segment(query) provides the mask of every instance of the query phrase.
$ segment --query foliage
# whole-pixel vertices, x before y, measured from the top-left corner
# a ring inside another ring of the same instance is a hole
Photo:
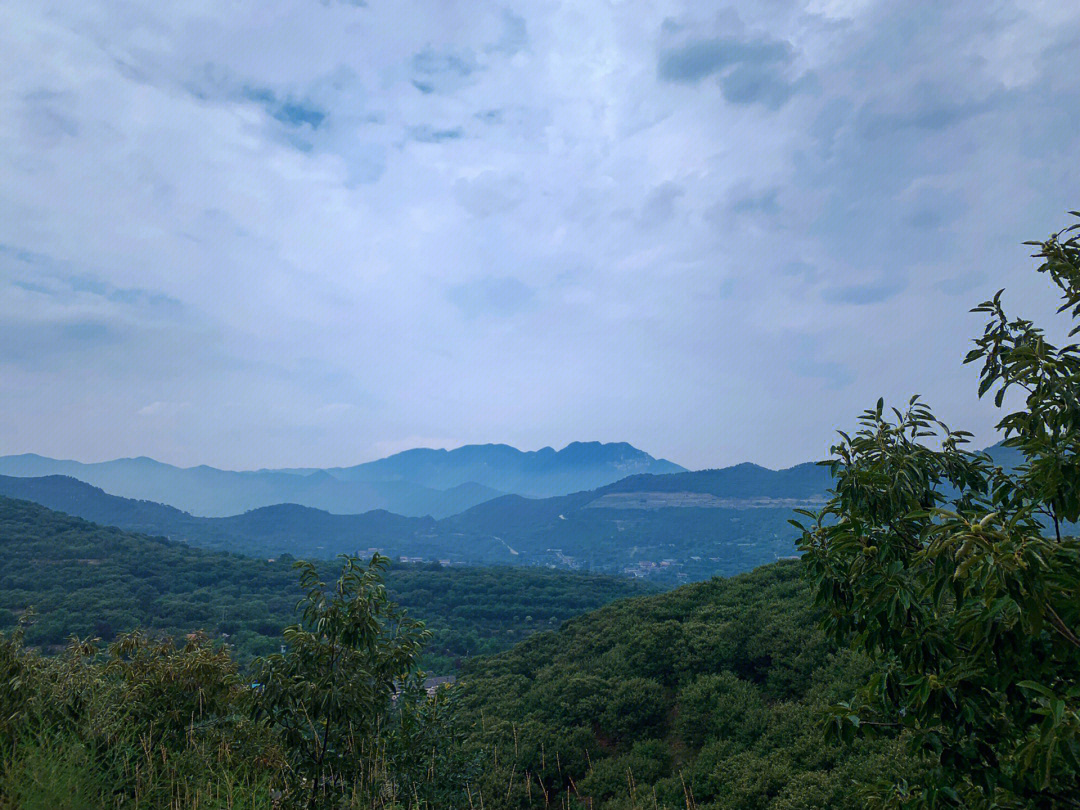
[[[0,689],[1,717],[35,706],[5,731],[3,795],[13,804],[55,802],[51,773],[68,796],[94,796],[84,806],[268,807],[275,803],[370,801],[373,807],[580,807],[587,798],[593,808],[858,808],[850,784],[886,776],[914,778],[917,772],[894,738],[859,743],[854,749],[820,744],[815,718],[863,674],[863,665],[851,655],[834,655],[820,631],[796,562],[782,563],[730,581],[714,580],[646,599],[622,601],[532,637],[510,652],[488,659],[469,659],[460,685],[425,699],[414,676],[394,678],[398,699],[388,703],[373,690],[371,704],[353,701],[348,672],[378,668],[361,643],[348,667],[329,666],[330,650],[349,634],[350,619],[377,616],[388,642],[398,617],[373,571],[353,560],[349,583],[323,585],[324,566],[304,566],[308,618],[291,634],[284,653],[246,672],[222,652],[220,641],[194,636],[177,649],[148,634],[125,636],[108,651],[41,656],[16,644],[0,660],[2,682],[33,685],[40,699]],[[0,503],[10,559],[5,570],[33,583],[57,576],[73,586],[92,581],[155,606],[144,582],[173,600],[193,576],[207,577],[198,597],[213,600],[232,580],[240,593],[229,614],[252,597],[242,576],[279,571],[283,564],[217,555],[86,524],[26,503]],[[607,579],[502,569],[474,573],[417,567],[415,595],[420,604],[454,600],[478,622],[508,620],[498,609],[503,590],[517,586],[552,600],[526,624],[551,627],[557,599],[567,599],[562,615],[591,598],[585,586]],[[69,695],[94,708],[91,715],[69,713]],[[368,734],[347,731],[344,705]],[[338,628],[326,636],[317,627],[328,616]],[[305,731],[297,719],[306,715],[323,721]],[[351,615],[349,606],[359,595],[362,607]],[[33,633],[32,623],[12,635]],[[505,582],[482,589],[500,575]],[[416,652],[406,647],[399,663]]]
[[[1000,293],[974,310],[990,317],[966,362],[982,361],[979,396],[993,392],[996,406],[1004,406],[1013,388],[1023,392],[1022,405],[999,421],[1007,447],[1016,448],[1025,460],[1016,470],[1002,469],[987,456],[963,449],[970,434],[948,429],[915,397],[905,410],[887,414],[882,402],[862,415],[856,435],[842,434],[829,465],[835,480],[832,498],[803,534],[806,568],[824,612],[823,627],[831,637],[871,656],[876,669],[851,701],[832,707],[830,731],[849,739],[860,732],[905,729],[914,748],[933,765],[932,777],[920,784],[898,782],[885,794],[891,807],[1080,807],[1076,790],[1080,774],[1080,543],[1062,533],[1080,517],[1080,351],[1075,344],[1056,348],[1031,321],[1006,316]],[[1070,235],[1075,226],[1038,245],[1041,268],[1062,291],[1062,310],[1080,316],[1080,245]]]
[[[281,763],[280,750],[269,731],[246,718],[248,689],[242,684],[228,655],[210,646],[205,638],[193,633],[180,647],[164,640],[151,641],[137,632],[120,638],[105,651],[74,638],[63,654],[45,659],[22,645],[25,625],[0,639],[4,681],[0,685],[0,806],[46,808],[268,806]]]
[[[380,577],[385,561],[376,557],[366,567],[354,558],[345,560],[341,577],[331,591],[320,581],[316,568],[301,563],[305,595],[302,623],[288,628],[286,653],[268,658],[257,666],[264,681],[254,685],[242,676],[228,650],[193,632],[179,645],[138,632],[122,635],[104,650],[74,638],[62,655],[45,657],[23,646],[30,615],[0,641],[0,808],[145,808],[346,807],[397,810],[462,806],[475,766],[461,744],[462,732],[450,701],[419,688],[417,664],[426,632],[390,602]]]
[[[468,663],[455,690],[472,725],[471,742],[482,750],[486,765],[477,787],[489,807],[512,808],[571,807],[598,810],[781,808],[863,808],[851,788],[853,781],[918,777],[918,769],[904,754],[902,741],[894,738],[861,741],[852,747],[821,743],[818,716],[865,675],[865,663],[850,653],[836,653],[816,625],[810,587],[801,579],[801,564],[793,561],[767,566],[736,578],[689,585],[662,595],[621,601],[565,623],[557,632],[536,634],[509,652]]]
[[[375,555],[365,567],[358,558],[346,557],[340,578],[330,590],[312,563],[299,562],[301,588],[306,592],[301,602],[303,623],[285,628],[286,651],[255,662],[258,696],[254,710],[280,731],[290,759],[290,771],[308,789],[310,807],[344,792],[356,782],[368,786],[382,767],[382,742],[389,707],[417,670],[421,648],[431,635],[390,602],[380,575],[389,560]]]

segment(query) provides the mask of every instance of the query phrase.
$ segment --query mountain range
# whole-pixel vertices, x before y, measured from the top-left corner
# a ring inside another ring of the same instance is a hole
[[[275,503],[230,515],[205,516],[183,509],[174,497],[169,506],[154,499],[124,497],[70,476],[0,477],[0,495],[28,500],[87,520],[209,548],[267,558],[288,554],[306,558],[328,558],[340,553],[377,550],[396,558],[460,564],[534,565],[628,575],[672,583],[735,574],[796,553],[796,533],[788,523],[793,508],[821,505],[831,484],[827,469],[810,462],[779,471],[747,463],[714,470],[634,474],[598,487],[542,498],[506,493],[443,516],[399,514],[384,508],[343,514],[295,502]],[[455,478],[497,469],[510,470],[502,480],[516,485],[573,480],[569,469],[588,479],[643,465],[669,466],[626,445],[572,445],[564,450],[526,454],[499,446],[443,451],[409,451],[366,468],[310,471],[261,471],[257,473],[217,473],[228,484],[231,476],[268,475],[302,481],[315,477],[342,486],[382,484],[425,486],[413,481],[347,481],[344,476],[405,476],[431,484],[483,487],[482,483],[454,484]],[[1011,467],[1020,460],[1016,452],[999,446],[990,449],[997,462]],[[121,461],[107,465],[84,465],[79,469],[115,470]],[[146,468],[191,472],[150,462]],[[21,456],[23,473],[36,469]],[[296,489],[309,496],[315,489]]]
[[[291,503],[339,514],[354,514],[380,509],[406,516],[443,518],[507,493],[538,497],[549,497],[603,486],[631,475],[685,472],[684,468],[623,443],[575,442],[558,451],[549,447],[536,451],[521,451],[507,445],[469,445],[452,450],[416,449],[352,467],[233,471],[204,466],[182,468],[140,456],[90,464],[29,454],[0,457],[0,474],[20,477],[69,476],[123,497],[169,504],[196,516],[223,517],[277,504]]]
[[[828,485],[827,471],[811,463],[776,472],[748,464],[721,470],[655,475],[636,475],[596,489],[547,498],[503,495],[446,518],[401,516],[381,509],[345,516],[297,504],[278,504],[227,517],[200,517],[166,504],[120,497],[69,476],[20,477],[0,476],[0,495],[31,501],[87,520],[211,548],[270,558],[286,553],[299,557],[326,558],[339,553],[379,549],[390,556],[473,564],[521,564],[628,574],[672,582],[738,572],[795,553],[793,532],[786,522],[793,506],[811,506],[820,502]]]

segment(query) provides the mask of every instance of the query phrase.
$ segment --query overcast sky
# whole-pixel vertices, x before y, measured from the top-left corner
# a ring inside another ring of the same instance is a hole
[[[942,416],[990,441],[995,411],[975,399],[974,371],[959,364],[981,321],[966,310],[1001,287],[1016,312],[1040,317],[1055,301],[1021,243],[1065,225],[1080,196],[1080,7],[1071,2],[930,2],[851,0],[708,2],[357,0],[126,2],[4,0],[0,19],[0,453],[33,452],[88,461],[133,455],[235,468],[353,464],[409,447],[504,441],[527,450],[579,440],[625,441],[695,469],[749,460],[776,467],[823,456],[834,434],[881,395],[894,402],[920,392]]]

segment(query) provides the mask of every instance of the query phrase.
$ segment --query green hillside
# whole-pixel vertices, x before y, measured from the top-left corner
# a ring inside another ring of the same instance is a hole
[[[619,602],[574,619],[555,632],[536,634],[509,652],[470,663],[461,679],[461,694],[475,724],[474,738],[493,758],[484,782],[485,794],[505,796],[504,808],[558,806],[568,795],[597,810],[640,808],[771,808],[865,808],[853,784],[872,785],[912,770],[897,739],[862,740],[850,747],[830,746],[822,742],[821,716],[827,704],[843,699],[864,670],[851,654],[835,652],[818,631],[808,589],[800,577],[801,563],[787,562],[762,567],[747,575],[686,586],[657,596]]]
[[[102,637],[106,641],[121,632],[143,627],[176,635],[202,628],[233,645],[241,660],[278,649],[281,628],[294,621],[296,575],[288,558],[255,559],[204,550],[160,538],[142,536],[91,523],[29,503],[0,497],[0,629],[11,626],[19,613],[32,605],[38,615],[26,638],[29,644],[47,647],[63,645],[69,635]],[[649,586],[624,579],[532,568],[476,568],[397,564],[386,574],[390,596],[427,624],[434,634],[424,665],[434,672],[451,672],[463,658],[503,650],[532,633],[617,598],[650,592]],[[323,564],[329,578],[338,569],[335,561]]]
[[[430,671],[450,672],[460,664],[460,685],[453,690],[464,737],[455,748],[474,769],[470,788],[487,806],[505,808],[573,807],[612,810],[635,808],[855,808],[865,806],[852,784],[870,785],[914,772],[897,739],[860,740],[849,748],[823,744],[820,720],[825,707],[847,696],[866,670],[852,654],[835,652],[817,629],[800,563],[786,561],[728,580],[715,580],[593,608],[623,596],[647,593],[647,587],[633,581],[532,569],[395,566],[386,574],[390,595],[435,631],[425,662]],[[135,627],[180,634],[200,626],[236,645],[242,659],[277,648],[281,626],[292,620],[297,578],[288,561],[242,558],[99,526],[22,501],[0,499],[0,623],[9,627],[24,608],[33,603],[40,614],[26,641],[46,647],[60,644],[68,633],[106,636]],[[327,563],[326,576],[334,576],[337,564]]]

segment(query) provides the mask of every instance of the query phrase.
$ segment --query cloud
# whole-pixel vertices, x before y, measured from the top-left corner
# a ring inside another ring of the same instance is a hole
[[[80,5],[43,10],[31,0],[8,0],[0,12],[0,42],[8,77],[0,91],[0,351],[0,448],[82,458],[137,455],[234,467],[355,464],[410,436],[539,447],[589,439],[625,441],[693,467],[749,460],[779,466],[820,456],[837,426],[881,395],[899,401],[920,390],[950,419],[990,439],[995,415],[972,401],[955,368],[974,327],[965,302],[1003,287],[1033,317],[1055,308],[1021,243],[1063,225],[1078,187],[1080,77],[1071,69],[1080,35],[1080,11],[1062,3],[885,3],[827,0],[711,5],[691,1],[543,4],[512,0],[426,4],[322,2]],[[172,419],[120,419],[156,402],[191,404]]]
[[[461,139],[465,131],[460,127],[438,128],[428,124],[423,124],[407,127],[407,135],[413,140],[423,143],[439,143]]]
[[[518,104],[507,104],[503,106],[481,110],[473,114],[473,119],[488,127],[498,127],[506,138],[511,138],[523,143],[535,143],[537,136],[553,123],[551,110],[540,107],[531,107]]]
[[[852,284],[828,287],[822,291],[822,297],[827,301],[844,304],[862,305],[877,304],[887,301],[901,293],[906,288],[906,283],[899,279],[890,279],[872,282]]]
[[[71,362],[85,363],[92,360],[97,352],[113,350],[123,345],[130,336],[130,330],[104,320],[97,320],[83,316],[70,318],[64,321],[46,322],[8,318],[0,327],[0,364],[11,364],[24,369],[52,369],[68,367]]]
[[[839,391],[848,387],[855,383],[857,378],[856,372],[849,364],[830,358],[838,354],[837,349],[830,347],[827,341],[818,335],[804,334],[787,336],[788,343],[786,355],[789,361],[789,371],[800,378],[811,380],[821,380],[828,391]]]
[[[712,38],[695,40],[661,50],[657,70],[659,78],[664,81],[682,83],[695,83],[726,68],[737,65],[766,65],[787,64],[792,61],[792,49],[788,43],[765,39],[754,41],[745,41],[733,38]]]
[[[506,317],[519,313],[533,302],[535,294],[533,290],[515,277],[487,277],[477,280],[452,286],[447,293],[447,297],[466,317],[471,319],[485,316]]]
[[[411,62],[413,76],[412,83],[415,88],[426,94],[451,92],[462,87],[479,68],[475,55],[469,49],[459,53],[451,50],[438,51],[429,46],[414,55]]]
[[[903,217],[904,223],[916,231],[940,231],[963,217],[970,208],[963,194],[936,187],[931,184],[920,184],[911,189],[909,194],[905,195],[906,211]]]
[[[526,22],[525,18],[508,9],[504,9],[502,15],[503,32],[497,41],[486,48],[487,51],[501,53],[509,56],[513,56],[527,47],[529,41]]]
[[[79,133],[79,122],[72,116],[70,110],[73,99],[71,95],[44,90],[37,90],[24,95],[22,99],[24,110],[23,125],[26,136],[33,139],[45,148],[57,146],[64,138],[76,138]]]
[[[771,216],[779,213],[780,207],[777,200],[780,191],[777,187],[755,193],[748,193],[739,196],[730,203],[730,210],[736,214],[753,214],[757,213]]]
[[[190,403],[184,402],[154,401],[142,407],[137,410],[137,415],[149,417],[169,418],[173,418],[190,408]]]
[[[0,268],[8,278],[11,284],[29,293],[46,297],[56,302],[69,303],[96,299],[104,303],[121,305],[124,310],[131,312],[143,311],[153,313],[153,317],[167,317],[181,314],[183,305],[181,301],[162,292],[136,287],[118,287],[84,270],[74,270],[71,265],[48,255],[0,243]]]
[[[812,76],[804,76],[796,81],[791,81],[786,78],[782,71],[773,66],[764,65],[740,65],[720,79],[723,97],[732,104],[747,104],[760,103],[773,110],[780,108],[796,93],[803,89],[815,86]]]
[[[998,108],[1008,99],[1000,90],[979,96],[973,95],[971,89],[958,82],[951,83],[947,86],[937,81],[931,82],[923,81],[912,87],[898,99],[883,99],[870,102],[859,111],[858,127],[864,137],[871,139],[897,135],[907,129],[941,131]]]
[[[664,224],[671,219],[674,213],[676,200],[685,194],[685,189],[676,183],[669,181],[661,184],[651,190],[642,207],[640,219],[643,225],[650,227]]]
[[[247,87],[241,92],[244,97],[263,106],[274,119],[288,126],[297,127],[305,125],[313,129],[318,129],[327,117],[326,111],[320,109],[311,103],[290,99],[279,100],[271,89],[263,88],[257,88]]]
[[[781,265],[778,269],[779,275],[794,277],[811,284],[816,282],[820,276],[820,272],[816,266],[808,262],[800,260],[795,260]]]
[[[985,274],[977,270],[973,270],[949,278],[945,278],[935,282],[935,287],[947,295],[952,296],[966,295],[985,283],[986,279]]]
[[[76,270],[69,263],[48,255],[5,244],[0,244],[0,268],[13,284],[29,292],[42,294],[55,300],[72,301],[89,296],[130,309],[153,310],[157,318],[170,312],[177,313],[184,307],[179,300],[162,292],[136,287],[118,287],[84,269]]]
[[[526,196],[527,188],[522,176],[516,173],[502,174],[488,169],[472,178],[459,178],[454,185],[454,194],[459,203],[474,216],[482,218],[498,213],[508,213],[522,203]]]
[[[781,108],[796,92],[815,86],[810,74],[794,79],[788,77],[796,55],[790,43],[765,37],[746,39],[731,37],[693,39],[660,50],[656,72],[661,81],[685,84],[696,84],[709,76],[717,76],[723,96],[729,103],[740,105],[759,103],[773,110]],[[668,32],[675,33],[682,29],[668,27]]]
[[[818,378],[824,380],[830,389],[837,390],[852,384],[856,379],[854,371],[849,367],[841,363],[821,361],[805,358],[800,358],[792,361],[792,370],[799,376],[809,378]]]

